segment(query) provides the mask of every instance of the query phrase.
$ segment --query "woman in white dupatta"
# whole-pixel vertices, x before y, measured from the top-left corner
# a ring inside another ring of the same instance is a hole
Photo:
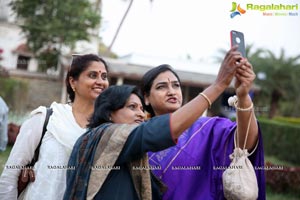
[[[101,92],[108,87],[109,83],[107,78],[108,74],[108,67],[105,61],[96,55],[92,54],[87,54],[74,57],[66,78],[66,84],[69,97],[71,103],[64,104],[53,102],[50,106],[54,112],[50,117],[46,132],[42,140],[39,157],[34,167],[35,177],[35,181],[28,184],[24,191],[18,196],[17,182],[21,170],[20,167],[25,166],[32,160],[35,150],[41,138],[42,128],[45,120],[46,108],[42,106],[31,112],[30,118],[23,123],[16,141],[5,166],[2,174],[0,178],[0,199],[22,199],[39,200],[41,199],[52,200],[62,199],[65,190],[67,165],[72,148],[78,137],[82,135],[86,130],[86,126],[88,123],[88,119],[93,112],[94,106],[94,101]]]

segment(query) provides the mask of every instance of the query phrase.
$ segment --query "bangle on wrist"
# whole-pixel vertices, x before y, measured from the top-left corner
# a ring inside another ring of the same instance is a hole
[[[251,111],[253,107],[253,103],[251,103],[251,105],[247,108],[241,108],[237,106],[234,107],[239,111]]]
[[[241,108],[237,106],[238,102],[238,99],[236,95],[233,96],[228,99],[228,104],[233,107],[234,107],[239,111],[250,111],[252,110],[254,105],[253,104],[251,101],[251,105],[247,108]]]
[[[212,103],[211,102],[209,98],[203,93],[200,93],[200,94],[208,103],[209,107],[207,108],[211,108]]]

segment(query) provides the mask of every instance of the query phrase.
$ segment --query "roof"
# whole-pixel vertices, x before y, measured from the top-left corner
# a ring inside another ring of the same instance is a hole
[[[17,48],[12,51],[14,53],[16,53],[20,55],[28,57],[32,57],[33,55],[33,54],[29,49],[27,45],[28,44],[22,43],[24,44],[20,44]]]
[[[172,61],[168,62],[157,62],[157,60],[152,60],[152,62],[148,62],[145,60],[128,60],[127,58],[119,59],[104,58],[107,62],[110,68],[110,72],[111,76],[120,76],[124,78],[139,80],[149,70],[161,64],[167,64],[171,65],[178,74],[181,80],[184,85],[196,86],[207,86],[213,83],[216,78],[216,73],[211,69],[205,71],[204,63],[196,65],[196,63],[186,62],[176,62]],[[144,64],[147,63],[147,65]]]
[[[183,60],[168,58],[161,58],[154,56],[147,56],[136,54],[130,54],[130,55],[117,59],[108,58],[104,58],[109,65],[110,69],[110,74],[113,76],[120,76],[124,78],[132,79],[136,80],[140,80],[145,73],[152,68],[153,68],[162,64],[168,64],[172,66],[178,74],[180,78],[183,85],[187,85],[197,87],[206,87],[212,84],[215,80],[219,71],[220,63],[216,63],[205,61],[198,62],[187,60]],[[253,83],[253,90],[259,90],[259,87]],[[230,87],[230,88],[234,88],[234,81],[232,81]]]

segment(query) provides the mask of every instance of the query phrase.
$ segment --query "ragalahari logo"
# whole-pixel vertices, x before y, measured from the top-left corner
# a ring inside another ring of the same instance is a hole
[[[232,2],[232,9],[229,11],[231,12],[230,17],[233,18],[238,15],[245,14],[246,12],[247,11],[243,9],[239,6],[241,5],[239,3],[238,6],[236,2]]]

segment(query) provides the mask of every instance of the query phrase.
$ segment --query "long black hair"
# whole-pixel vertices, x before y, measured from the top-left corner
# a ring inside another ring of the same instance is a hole
[[[86,126],[89,128],[93,128],[107,122],[110,122],[110,119],[111,113],[115,111],[124,107],[129,98],[131,94],[135,94],[139,97],[141,101],[143,106],[144,106],[144,102],[143,97],[140,93],[139,89],[135,86],[129,85],[113,85],[115,86],[111,86],[103,91],[96,99],[94,106],[94,112],[89,120],[89,124]]]

